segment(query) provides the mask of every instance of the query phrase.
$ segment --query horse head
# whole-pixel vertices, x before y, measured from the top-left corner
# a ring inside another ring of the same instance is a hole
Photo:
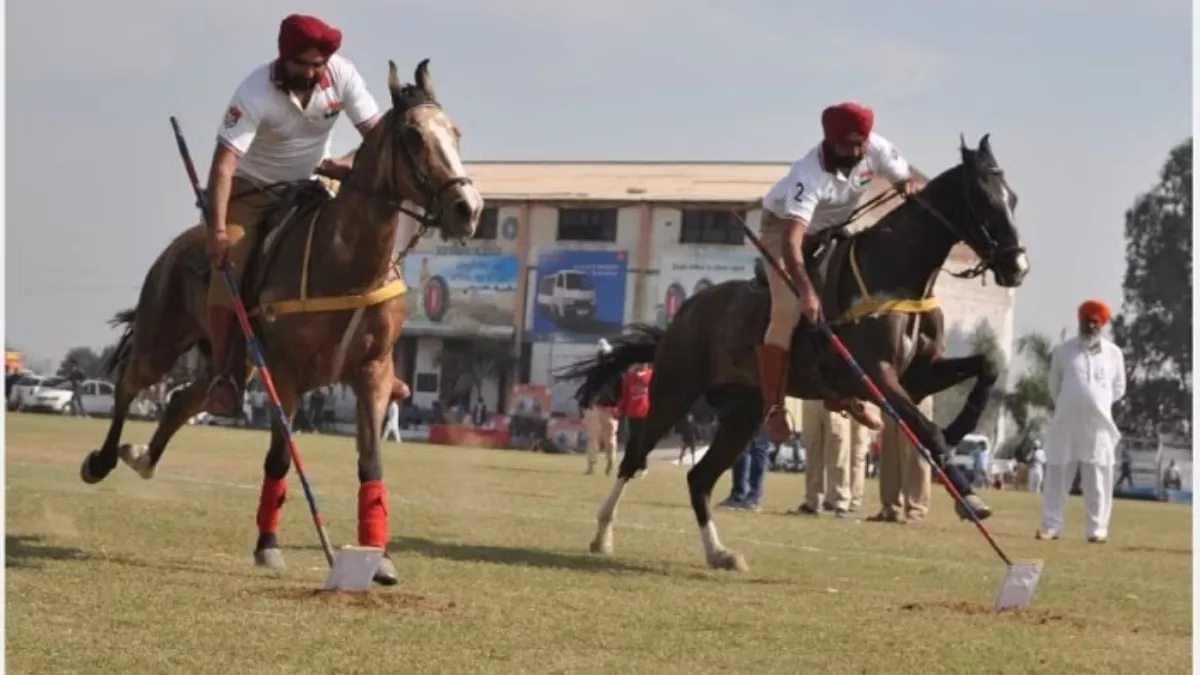
[[[465,239],[473,236],[484,207],[484,200],[467,174],[459,153],[460,131],[437,99],[428,66],[429,60],[425,59],[415,68],[414,83],[402,84],[394,62],[389,61],[388,87],[392,106],[364,143],[364,147],[373,145],[375,161],[373,188],[398,206],[406,200],[423,209],[423,214],[413,214],[423,225],[441,228],[442,238]]]
[[[1015,223],[1017,196],[1007,181],[990,147],[989,134],[984,134],[977,149],[969,149],[960,135],[961,169],[965,184],[965,199],[969,222],[966,229],[960,233],[964,241],[981,259],[983,267],[991,269],[998,285],[1010,288],[1020,286],[1031,267]]]

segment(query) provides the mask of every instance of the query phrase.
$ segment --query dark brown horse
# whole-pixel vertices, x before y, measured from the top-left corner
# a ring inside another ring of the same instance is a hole
[[[437,101],[426,60],[415,70],[415,84],[402,85],[394,64],[389,64],[388,84],[392,107],[362,141],[352,169],[334,198],[322,190],[319,197],[292,203],[293,216],[276,224],[244,276],[242,294],[255,326],[284,411],[290,419],[303,392],[332,383],[348,383],[357,398],[357,438],[359,489],[359,544],[387,545],[387,497],[380,458],[380,429],[394,381],[393,349],[405,318],[404,285],[395,275],[393,253],[398,236],[411,246],[428,226],[438,226],[446,239],[472,236],[484,203],[467,176],[458,152],[458,130]],[[118,314],[116,321],[127,326],[110,365],[117,382],[113,420],[101,450],[90,452],[80,470],[85,483],[101,482],[121,459],[145,479],[151,478],[170,439],[188,419],[202,410],[211,372],[173,396],[148,446],[121,444],[121,432],[131,402],[139,392],[159,381],[182,354],[195,347],[208,358],[212,350],[205,313],[209,268],[205,251],[204,224],[183,231],[157,258],[145,278],[136,308]],[[277,419],[266,458],[258,516],[259,535],[254,555],[256,564],[276,568],[285,566],[276,537],[291,459]],[[404,202],[421,206],[420,225],[400,226],[399,212],[412,213]],[[376,582],[396,583],[395,566],[385,557],[376,574]]]
[[[1018,287],[1030,268],[1014,222],[1015,199],[984,135],[977,149],[961,148],[962,163],[931,180],[917,199],[900,205],[869,228],[841,243],[829,257],[828,281],[820,283],[824,313],[835,318],[834,330],[925,446],[981,519],[991,514],[956,467],[948,463],[951,448],[975,428],[998,375],[997,366],[982,354],[959,358],[944,358],[944,318],[931,294],[936,277],[956,243],[965,243],[981,258],[978,274],[989,268],[1000,286]],[[598,529],[590,547],[595,554],[613,552],[613,522],[624,487],[645,464],[650,451],[701,396],[718,412],[719,426],[708,451],[687,476],[691,503],[699,526],[707,563],[714,568],[745,569],[745,559],[721,545],[709,506],[711,490],[719,476],[731,467],[755,434],[764,416],[754,349],[768,326],[770,300],[761,271],[755,280],[732,280],[711,287],[687,299],[665,330],[641,325],[610,341],[614,351],[572,365],[559,379],[584,379],[576,394],[585,409],[599,386],[637,362],[652,362],[651,411],[640,436],[628,440],[615,485],[598,513]],[[873,401],[864,384],[810,326],[802,326],[793,336],[787,395],[812,401],[847,396]],[[971,378],[977,378],[963,410],[943,432],[916,407],[923,398]]]

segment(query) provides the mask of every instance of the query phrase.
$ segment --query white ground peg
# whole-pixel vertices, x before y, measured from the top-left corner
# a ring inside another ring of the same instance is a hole
[[[1043,560],[1029,560],[1027,561],[1014,561],[1008,568],[995,604],[995,610],[1023,609],[1029,606],[1043,569]]]
[[[384,554],[384,549],[379,547],[351,546],[342,546],[335,557],[334,562],[325,580],[322,590],[331,591],[366,592],[371,589],[372,579]]]

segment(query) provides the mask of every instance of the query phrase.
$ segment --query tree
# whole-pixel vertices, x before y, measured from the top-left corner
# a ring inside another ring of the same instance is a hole
[[[61,377],[69,376],[72,369],[72,363],[80,369],[87,378],[95,378],[101,374],[101,357],[91,347],[73,347],[66,353],[55,374]]]
[[[1027,357],[1029,364],[1025,372],[1018,377],[1011,390],[1003,395],[1004,408],[1016,426],[1015,436],[1019,439],[1028,439],[1039,434],[1054,408],[1054,403],[1049,390],[1049,376],[1053,344],[1048,336],[1032,331],[1020,337],[1015,344],[1017,354]]]
[[[477,339],[469,341],[444,341],[440,362],[442,372],[442,396],[452,399],[462,397],[472,400],[481,394],[483,382],[492,377],[501,377],[511,370],[514,359],[511,352],[511,343],[500,340]]]
[[[1127,369],[1127,394],[1114,410],[1118,425],[1128,433],[1151,436],[1160,431],[1189,434],[1192,400],[1192,137],[1172,148],[1161,170],[1158,183],[1148,192],[1138,196],[1125,215],[1126,261],[1121,312],[1113,322],[1114,341],[1124,349]]]

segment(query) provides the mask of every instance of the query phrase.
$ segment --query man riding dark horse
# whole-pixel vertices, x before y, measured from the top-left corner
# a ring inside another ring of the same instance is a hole
[[[819,293],[805,267],[805,251],[816,247],[828,229],[846,223],[878,172],[907,197],[919,189],[907,162],[890,142],[873,131],[874,112],[856,103],[844,103],[826,108],[821,119],[825,139],[792,165],[787,175],[774,185],[763,199],[761,238],[768,252],[782,262],[788,275],[800,291],[799,299],[772,265],[766,265],[771,301],[770,323],[758,353],[762,394],[768,411],[766,419],[768,437],[774,444],[786,441],[793,435],[783,405],[788,374],[789,351],[793,333],[802,318],[814,326],[822,317]],[[859,422],[874,430],[883,428],[877,410],[852,397],[825,401],[827,409],[848,412]]]

